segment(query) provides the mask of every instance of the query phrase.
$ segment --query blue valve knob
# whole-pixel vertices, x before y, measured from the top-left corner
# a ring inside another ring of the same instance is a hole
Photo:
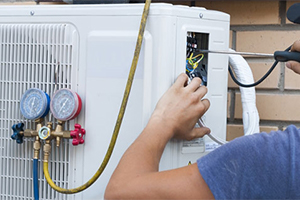
[[[17,123],[19,124],[14,124],[12,127],[13,131],[13,135],[11,135],[11,137],[14,141],[15,139],[18,144],[24,143],[23,142],[23,134],[20,134],[21,131],[24,131],[23,126],[24,128],[24,124],[22,123]]]

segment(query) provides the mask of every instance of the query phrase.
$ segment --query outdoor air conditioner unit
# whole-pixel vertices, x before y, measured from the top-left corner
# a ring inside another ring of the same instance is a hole
[[[115,4],[113,5],[49,5],[27,6],[0,6],[0,13],[0,199],[33,199],[32,174],[33,139],[25,138],[23,144],[18,144],[10,138],[12,124],[23,122],[26,128],[35,129],[35,123],[23,117],[20,112],[20,100],[23,93],[30,88],[38,88],[53,96],[54,87],[74,89],[81,97],[84,106],[79,117],[68,122],[64,128],[71,130],[76,121],[86,129],[85,143],[74,148],[68,140],[64,140],[58,149],[53,143],[49,166],[50,174],[57,185],[64,188],[73,188],[81,185],[92,177],[101,163],[106,152],[113,130],[131,64],[144,4]],[[197,42],[195,49],[228,50],[229,36],[229,15],[223,13],[202,8],[183,6],[174,6],[170,4],[151,4],[138,66],[124,119],[113,155],[103,174],[90,188],[76,195],[68,195],[57,193],[47,183],[43,175],[42,163],[39,168],[39,190],[41,199],[102,199],[106,185],[121,156],[145,126],[157,102],[162,95],[172,84],[178,75],[186,71],[186,62],[188,37],[196,38]],[[207,84],[208,92],[206,96],[211,102],[211,106],[203,119],[214,135],[224,139],[226,135],[227,81],[227,73],[228,59],[227,55],[205,54],[200,66],[205,72],[202,77]],[[160,164],[160,170],[170,169],[187,165],[190,161],[194,162],[199,158],[215,147],[215,143],[206,137],[192,142],[180,141],[170,141],[166,148]],[[46,116],[45,121],[54,120]],[[54,83],[57,74],[57,84]]]

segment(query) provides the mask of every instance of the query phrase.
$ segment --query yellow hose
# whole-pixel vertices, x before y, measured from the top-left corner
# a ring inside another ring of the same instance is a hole
[[[44,161],[43,166],[44,174],[47,181],[50,186],[55,190],[61,193],[68,194],[72,194],[80,192],[86,189],[94,183],[99,177],[102,173],[106,166],[112,154],[117,138],[123,118],[125,111],[132,84],[141,48],[145,27],[149,11],[151,0],[146,0],[142,17],[139,30],[136,46],[134,54],[134,58],[133,58],[126,86],[124,93],[122,102],[117,119],[112,137],[108,149],[100,167],[91,179],[81,186],[73,189],[66,189],[58,187],[53,181],[50,176],[48,169],[48,162]]]

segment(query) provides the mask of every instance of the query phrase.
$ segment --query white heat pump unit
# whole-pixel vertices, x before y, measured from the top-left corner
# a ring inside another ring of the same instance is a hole
[[[144,5],[139,4],[104,5],[47,5],[25,6],[0,6],[0,181],[0,199],[33,199],[32,163],[34,138],[24,138],[23,144],[17,144],[11,137],[13,124],[23,122],[26,129],[35,129],[36,123],[23,117],[20,111],[20,100],[25,91],[31,88],[38,88],[53,96],[54,89],[68,88],[77,92],[81,97],[83,105],[82,110],[77,118],[66,123],[65,129],[74,129],[74,124],[79,122],[86,130],[85,143],[75,147],[66,139],[62,140],[60,147],[56,147],[53,141],[49,164],[50,175],[56,184],[64,188],[72,188],[82,185],[93,176],[101,163],[107,150],[119,109],[132,60],[141,17]],[[131,94],[114,152],[102,176],[88,189],[75,195],[67,195],[58,193],[49,186],[44,178],[41,160],[39,164],[39,185],[40,199],[102,199],[108,181],[120,158],[126,149],[141,132],[161,96],[172,84],[180,73],[185,73],[190,49],[228,50],[229,36],[229,15],[223,13],[202,8],[183,6],[174,6],[170,4],[151,4],[141,52]],[[198,71],[208,88],[207,98],[211,101],[211,106],[203,119],[214,135],[224,139],[226,134],[227,85],[227,73],[228,59],[227,55],[205,54],[198,66],[202,69]],[[167,146],[161,161],[160,170],[180,167],[195,161],[216,146],[209,138],[205,138],[190,142],[172,140]],[[44,121],[57,121],[49,114]],[[43,154],[41,150],[40,161]]]

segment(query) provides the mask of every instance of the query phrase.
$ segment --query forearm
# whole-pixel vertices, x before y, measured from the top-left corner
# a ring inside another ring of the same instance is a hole
[[[112,177],[118,179],[118,176],[134,177],[143,173],[154,172],[158,171],[159,162],[164,149],[167,143],[172,136],[172,132],[171,128],[165,127],[163,122],[159,121],[161,119],[156,119],[152,117],[147,125],[143,131],[132,145],[128,149],[124,154],[117,167]]]
[[[188,78],[185,74],[181,74],[173,85],[163,96],[158,103],[152,116],[144,130],[132,145],[128,149],[124,154],[113,174],[106,189],[105,198],[115,199],[136,198],[182,198],[182,194],[186,199],[189,196],[195,198],[209,193],[209,189],[201,177],[196,165],[192,165],[188,167],[162,172],[158,172],[159,162],[167,142],[173,137],[177,139],[191,140],[200,137],[202,137],[210,131],[208,128],[194,128],[197,121],[209,107],[209,100],[201,100],[208,90],[204,87],[200,87],[201,80],[196,78],[187,86],[186,85]],[[186,183],[193,186],[193,192],[185,193],[180,185]]]
[[[160,158],[167,143],[172,137],[172,129],[163,125],[165,124],[159,119],[152,117],[149,122],[145,128],[135,141],[126,151],[120,161],[112,176],[110,181],[107,187],[107,191],[115,191],[114,187],[115,188],[122,188],[122,191],[118,190],[121,195],[119,196],[125,197],[124,194],[129,195],[130,187],[135,187],[134,184],[136,183],[134,179],[139,178],[153,172],[158,172]],[[114,192],[117,198],[119,195]]]

